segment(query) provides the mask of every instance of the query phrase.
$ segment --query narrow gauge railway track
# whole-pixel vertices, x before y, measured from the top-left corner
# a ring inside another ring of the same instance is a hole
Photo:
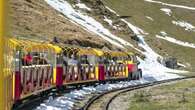
[[[143,84],[130,86],[128,87],[117,89],[112,90],[110,91],[104,92],[91,98],[88,102],[88,103],[84,104],[86,105],[82,107],[84,108],[81,108],[81,110],[108,110],[109,108],[109,106],[114,99],[121,94],[127,92],[143,88],[153,86],[167,83],[177,81],[189,79],[191,79],[195,78],[195,76],[190,76],[192,77],[186,77],[171,79],[160,81],[151,82]]]

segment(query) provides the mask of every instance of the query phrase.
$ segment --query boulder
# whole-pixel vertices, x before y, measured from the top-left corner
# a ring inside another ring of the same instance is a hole
[[[166,67],[173,69],[177,69],[179,66],[176,58],[172,57],[170,58],[165,58],[163,62]]]

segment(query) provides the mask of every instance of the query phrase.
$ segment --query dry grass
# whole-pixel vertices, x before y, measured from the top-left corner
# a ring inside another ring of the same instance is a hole
[[[176,83],[169,84],[157,87],[149,88],[144,90],[140,90],[136,91],[133,93],[128,94],[129,104],[129,110],[170,110],[194,110],[195,108],[195,104],[194,106],[195,100],[195,80],[187,80],[183,81],[180,81]]]

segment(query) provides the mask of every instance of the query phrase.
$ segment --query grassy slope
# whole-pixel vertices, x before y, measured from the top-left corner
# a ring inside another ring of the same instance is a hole
[[[195,1],[193,0],[157,0],[159,1],[171,4],[182,5],[191,7],[195,7]]]
[[[141,28],[147,32],[150,33],[146,38],[146,40],[152,48],[162,55],[166,56],[167,54],[175,57],[179,58],[179,61],[187,63],[190,63],[191,65],[190,69],[194,68],[195,62],[195,49],[183,47],[175,44],[173,44],[163,40],[155,38],[155,35],[160,33],[158,32],[163,31],[167,32],[170,36],[175,38],[179,40],[195,43],[195,32],[190,32],[186,31],[182,28],[172,24],[171,21],[174,20],[184,20],[189,22],[195,25],[195,20],[194,22],[195,15],[195,11],[184,10],[182,9],[174,8],[163,6],[159,4],[155,4],[146,2],[143,1],[145,0],[105,0],[104,3],[113,9],[118,13],[121,15],[128,15],[132,17],[128,19],[131,23],[132,23]],[[168,8],[172,9],[174,17],[170,17],[160,10],[162,8]],[[151,21],[149,20],[144,16],[149,16],[153,18],[154,20],[155,21]],[[181,0],[179,3],[184,4]],[[188,7],[188,2],[185,3]],[[194,1],[189,2],[193,4]]]
[[[194,95],[195,89],[195,80],[188,80],[186,81],[182,81],[177,83],[166,85],[165,85],[158,87],[150,88],[146,90],[140,90],[128,95],[129,103],[129,110],[143,110],[144,107],[144,110],[194,110],[195,108],[195,104],[194,106],[195,100],[195,93]]]

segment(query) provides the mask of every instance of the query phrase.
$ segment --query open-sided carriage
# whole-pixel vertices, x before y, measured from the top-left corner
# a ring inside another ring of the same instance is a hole
[[[122,52],[116,51],[103,51],[104,54],[102,56],[104,59],[104,63],[105,76],[104,76],[106,80],[118,79],[116,80],[125,79],[131,80],[140,79],[142,77],[142,73],[141,69],[138,68],[139,63],[136,57],[133,53]]]
[[[81,48],[70,46],[62,46],[61,44],[62,51],[61,56],[60,54],[58,58],[57,56],[57,67],[56,84],[59,88],[60,87],[63,85],[74,84],[98,81],[98,73],[99,75],[98,69],[97,58],[98,58],[96,54],[92,49],[86,48]]]
[[[105,78],[106,80],[113,79],[127,79],[128,75],[128,69],[126,64],[124,63],[127,56],[127,54],[123,52],[111,51],[104,51],[104,56],[105,60],[104,58],[105,74]]]
[[[12,48],[10,50],[14,51],[13,57],[14,58],[9,60],[14,64],[13,77],[13,100],[16,102],[27,97],[31,95],[36,94],[49,89],[53,87],[53,76],[55,65],[55,59],[56,51],[51,44],[44,43],[31,41],[27,40],[10,39],[8,43],[10,48]]]

